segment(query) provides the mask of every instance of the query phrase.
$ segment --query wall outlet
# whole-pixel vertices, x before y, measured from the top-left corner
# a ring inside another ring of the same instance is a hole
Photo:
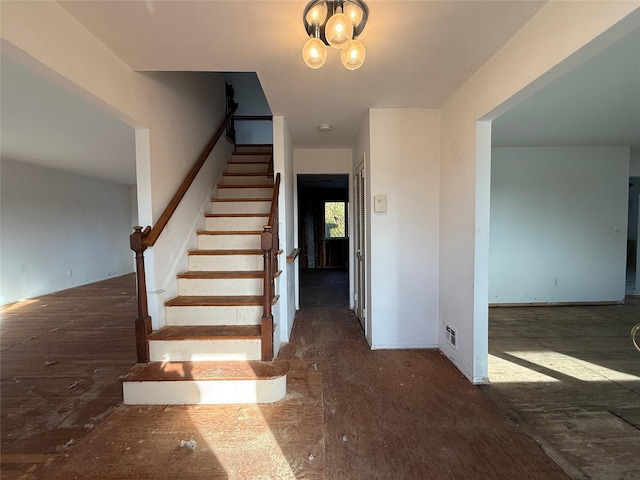
[[[445,339],[451,346],[457,350],[457,338],[456,329],[450,325],[446,324],[445,327]]]
[[[71,277],[72,275],[72,270],[70,269],[68,269],[67,274],[68,277]]]

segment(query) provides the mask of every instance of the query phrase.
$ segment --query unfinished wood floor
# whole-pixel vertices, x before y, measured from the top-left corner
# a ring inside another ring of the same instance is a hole
[[[564,479],[569,478],[544,452],[437,351],[371,351],[364,340],[358,321],[345,306],[304,308],[297,315],[291,342],[283,348],[279,357],[289,359],[292,366],[286,399],[274,405],[138,407],[118,405],[120,385],[114,380],[134,362],[133,321],[135,315],[133,278],[129,276],[40,298],[30,304],[7,308],[2,319],[2,479],[180,479],[184,478],[343,479]]]
[[[490,309],[489,368],[491,384],[482,388],[506,413],[543,444],[546,450],[577,479],[608,480],[640,479],[640,353],[633,348],[629,333],[634,324],[640,321],[640,298],[627,297],[625,305],[577,307],[494,308]]]

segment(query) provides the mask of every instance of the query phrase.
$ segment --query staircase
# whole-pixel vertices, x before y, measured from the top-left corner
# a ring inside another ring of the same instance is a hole
[[[268,223],[274,187],[273,174],[269,173],[271,161],[271,146],[238,146],[219,181],[217,198],[212,199],[211,213],[205,215],[205,229],[197,232],[197,249],[188,252],[188,271],[178,275],[178,296],[165,303],[167,326],[151,333],[148,340],[150,362],[138,365],[122,379],[124,404],[219,404],[275,402],[286,395],[286,377],[289,367],[288,362],[276,361],[262,362],[262,337],[261,324],[263,313],[264,261],[261,239],[264,225]],[[274,294],[273,305],[279,299]]]

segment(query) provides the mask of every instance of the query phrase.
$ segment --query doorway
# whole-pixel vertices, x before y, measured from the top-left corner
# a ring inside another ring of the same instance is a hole
[[[298,201],[298,234],[300,249],[299,265],[300,273],[300,307],[323,306],[349,306],[349,176],[345,174],[300,174],[297,179]]]

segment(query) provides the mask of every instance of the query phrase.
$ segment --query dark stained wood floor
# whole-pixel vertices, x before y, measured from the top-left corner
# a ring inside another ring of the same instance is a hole
[[[117,377],[135,362],[133,331],[133,278],[125,277],[37,299],[33,304],[5,309],[2,322],[2,478],[91,479],[273,478],[342,479],[563,479],[570,478],[478,389],[472,385],[436,350],[371,351],[363,337],[358,321],[345,306],[303,308],[297,315],[291,341],[278,356],[289,360],[292,366],[286,399],[274,405],[114,407],[121,399]],[[181,441],[195,440],[195,449],[180,445]]]

